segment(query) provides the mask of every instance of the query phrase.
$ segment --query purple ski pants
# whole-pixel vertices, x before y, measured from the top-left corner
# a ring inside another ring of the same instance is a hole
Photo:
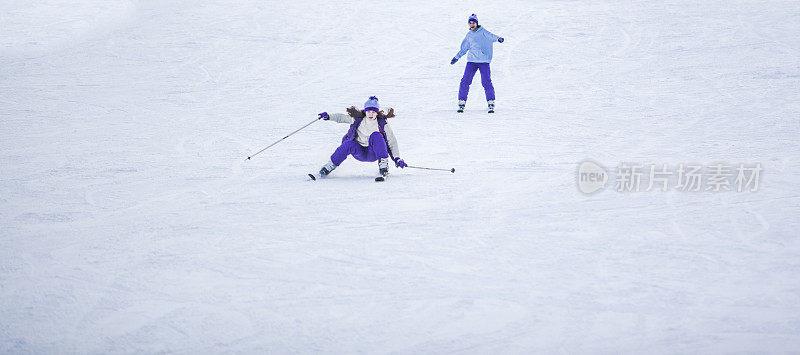
[[[338,167],[350,154],[356,159],[363,162],[370,162],[389,157],[387,145],[383,135],[379,132],[374,132],[370,135],[369,142],[369,146],[364,148],[361,144],[354,140],[343,142],[335,151],[331,156],[331,162]]]
[[[495,95],[494,88],[491,81],[491,72],[489,63],[483,63],[467,62],[463,76],[460,84],[459,93],[459,100],[467,100],[469,89],[476,71],[480,70],[481,76],[481,83],[482,83],[487,101],[495,100]]]

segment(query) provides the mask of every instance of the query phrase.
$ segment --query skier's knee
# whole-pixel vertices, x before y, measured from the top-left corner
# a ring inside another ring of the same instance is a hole
[[[378,140],[383,141],[383,137],[381,133],[378,131],[376,131],[371,134],[369,138],[370,142]]]
[[[337,148],[337,152],[338,152],[345,155],[345,156],[352,155],[354,152],[354,147],[352,143],[355,143],[352,141],[348,141],[343,143]]]

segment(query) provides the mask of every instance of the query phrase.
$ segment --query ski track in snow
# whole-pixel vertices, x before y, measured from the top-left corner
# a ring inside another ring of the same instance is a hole
[[[800,44],[796,35],[800,10],[797,2],[611,2],[379,3],[365,1],[274,3],[252,2],[14,2],[0,4],[0,121],[0,353],[236,352],[415,353],[704,353],[796,351],[800,338],[799,160]],[[576,165],[588,157],[612,169],[620,163],[666,164],[761,163],[764,169],[758,193],[616,192],[613,179],[605,191],[586,197],[575,185]],[[248,161],[243,159],[312,120],[319,111],[342,112],[349,105],[361,106],[370,94],[398,111],[391,123],[408,164],[456,169],[456,173],[393,168],[387,183],[375,184],[377,166],[348,160],[327,179],[311,182],[305,174],[317,171],[339,143],[348,126],[320,121]],[[493,78],[497,93],[497,114],[487,115],[480,79],[474,79],[465,114],[454,113],[464,60],[448,65],[466,31],[466,17],[475,11],[488,30],[507,39],[494,47]]]

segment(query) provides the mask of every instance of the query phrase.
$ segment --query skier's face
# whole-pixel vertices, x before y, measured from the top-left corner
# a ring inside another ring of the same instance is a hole
[[[377,118],[378,114],[376,111],[368,110],[370,111],[366,111],[366,117],[371,120],[375,120]]]
[[[474,30],[473,31],[477,28],[477,22],[474,21],[470,21],[468,22],[470,30]]]

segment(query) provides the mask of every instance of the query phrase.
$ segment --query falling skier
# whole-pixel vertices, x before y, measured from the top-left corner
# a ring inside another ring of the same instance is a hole
[[[408,166],[399,156],[399,150],[396,138],[386,119],[394,117],[394,110],[390,108],[387,115],[380,111],[377,97],[371,96],[365,103],[363,110],[359,110],[353,106],[347,109],[348,114],[334,114],[330,115],[326,112],[319,113],[319,118],[326,120],[332,120],[336,122],[351,124],[348,132],[343,136],[341,145],[334,151],[329,160],[320,170],[319,175],[324,178],[335,169],[351,154],[356,160],[367,162],[378,161],[379,171],[380,176],[375,181],[383,181],[388,174],[388,160],[391,156],[397,167],[404,168]],[[314,175],[309,174],[313,180]]]
[[[476,71],[480,70],[481,76],[481,82],[484,88],[486,98],[488,105],[488,113],[494,113],[494,103],[495,97],[494,88],[491,81],[490,63],[492,59],[493,45],[495,41],[501,43],[505,40],[503,38],[493,34],[478,24],[477,15],[473,14],[468,19],[469,31],[462,42],[460,51],[456,55],[450,62],[451,65],[456,63],[462,56],[468,52],[468,60],[460,85],[458,97],[458,112],[463,113],[471,83]]]

